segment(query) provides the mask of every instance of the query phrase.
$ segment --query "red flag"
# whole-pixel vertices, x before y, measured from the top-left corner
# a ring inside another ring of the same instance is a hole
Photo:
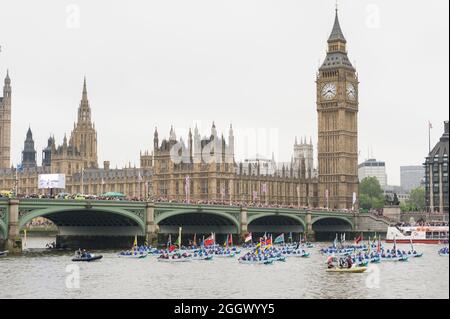
[[[204,242],[204,246],[206,247],[211,246],[214,244],[214,239],[212,237],[208,237]]]
[[[172,245],[169,247],[169,252],[173,252],[177,247],[178,246]]]
[[[357,243],[361,242],[362,238],[361,235],[359,236],[355,239],[355,244],[359,244]]]
[[[229,236],[228,242],[229,246],[233,246],[233,238],[231,233]]]

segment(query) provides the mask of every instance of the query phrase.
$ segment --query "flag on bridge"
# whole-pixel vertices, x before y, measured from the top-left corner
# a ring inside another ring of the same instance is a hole
[[[280,244],[285,242],[285,237],[284,233],[275,238],[274,243],[276,244]]]
[[[257,191],[253,191],[253,202],[256,202],[258,195]]]
[[[267,183],[263,183],[262,186],[262,193],[266,194],[267,192]]]

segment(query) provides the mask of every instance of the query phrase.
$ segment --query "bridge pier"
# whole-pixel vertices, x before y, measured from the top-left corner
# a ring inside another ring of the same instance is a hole
[[[5,246],[6,250],[8,250],[10,254],[18,254],[22,252],[22,243],[20,235],[19,222],[19,200],[12,199],[9,200],[8,231],[8,236],[6,240]]]
[[[240,234],[239,232],[240,243],[244,243],[245,241],[245,237],[248,232],[248,211],[246,207],[241,207],[240,216]]]
[[[305,217],[306,225],[305,234],[306,240],[310,242],[315,241],[315,233],[312,227],[312,217],[310,212],[308,212]]]
[[[153,203],[147,203],[146,208],[146,238],[147,244],[153,246],[157,246],[158,244],[158,237],[159,227],[155,222],[155,204]]]

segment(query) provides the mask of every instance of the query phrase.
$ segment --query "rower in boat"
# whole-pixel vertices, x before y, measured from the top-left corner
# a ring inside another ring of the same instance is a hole
[[[439,253],[440,256],[448,257],[449,255],[449,247],[444,247],[440,249],[438,253]]]

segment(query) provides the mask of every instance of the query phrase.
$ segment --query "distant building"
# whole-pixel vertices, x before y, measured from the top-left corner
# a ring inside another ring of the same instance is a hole
[[[22,152],[22,167],[25,168],[33,168],[37,167],[36,156],[36,151],[34,146],[34,142],[32,134],[31,128],[29,128],[26,135],[26,139],[24,143],[24,148]]]
[[[448,165],[449,143],[449,121],[444,121],[444,133],[438,142],[428,155],[424,164],[425,170],[425,190],[427,211],[434,212],[449,213],[449,192]]]
[[[416,188],[424,184],[425,173],[425,169],[424,166],[401,166],[400,169],[401,187],[404,192],[410,192],[411,190]]]
[[[383,189],[386,188],[387,184],[387,177],[385,165],[385,162],[378,161],[375,159],[369,159],[358,165],[358,175],[359,181],[362,181],[364,178],[369,177],[376,177],[378,180],[380,184]]]
[[[306,176],[311,178],[314,177],[314,171],[313,162],[314,154],[312,140],[311,138],[308,144],[306,137],[301,139],[299,144],[297,138],[295,139],[294,150],[294,155],[293,159],[294,163],[294,169],[299,169],[300,167],[305,166]]]
[[[245,159],[244,161],[243,170],[244,174],[252,175],[253,174],[257,174],[258,168],[259,170],[259,174],[264,175],[272,175],[276,173],[277,169],[277,165],[273,157],[272,158],[271,160],[262,158],[257,155],[255,158],[249,159]]]

